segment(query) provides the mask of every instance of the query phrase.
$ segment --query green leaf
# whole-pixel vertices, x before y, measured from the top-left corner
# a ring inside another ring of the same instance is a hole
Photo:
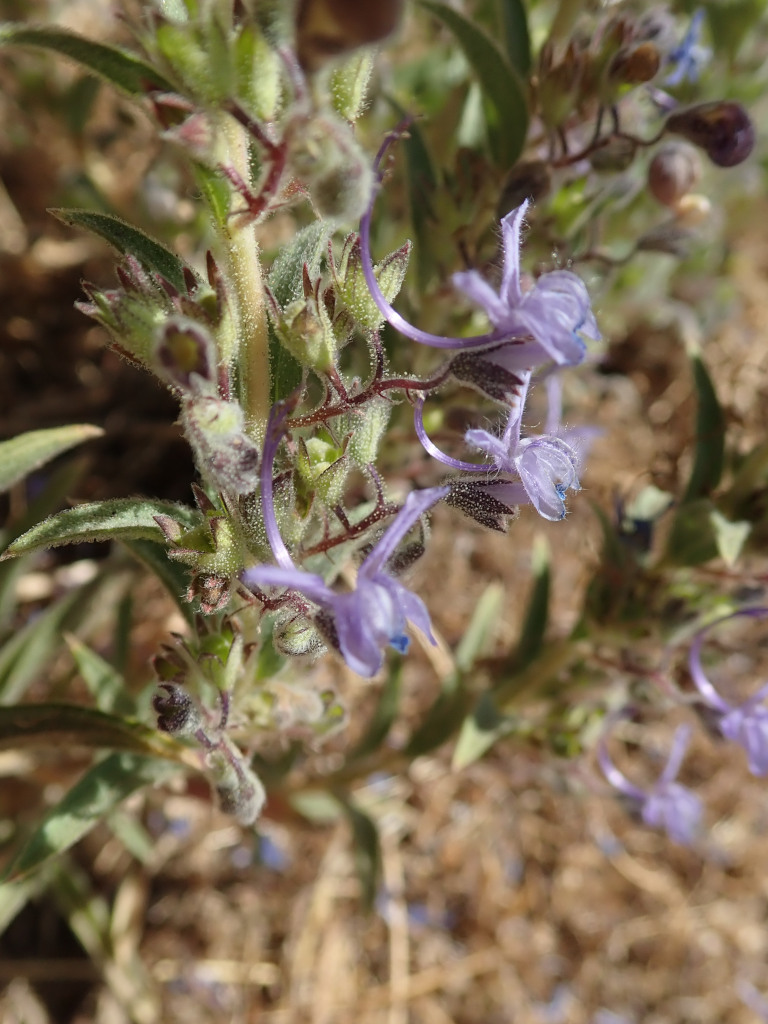
[[[422,6],[444,23],[457,39],[481,86],[490,111],[488,127],[493,157],[501,167],[510,168],[522,153],[528,128],[528,106],[522,81],[489,37],[472,22],[451,7],[433,0],[422,0]]]
[[[230,212],[231,200],[231,188],[227,181],[220,172],[199,163],[194,163],[193,170],[196,182],[213,215],[217,225],[221,228],[225,227]]]
[[[300,230],[288,245],[283,248],[275,259],[268,276],[268,284],[277,302],[283,309],[291,302],[302,297],[303,265],[307,264],[310,278],[317,277],[331,230],[325,222],[318,221]],[[269,331],[270,366],[272,378],[272,402],[285,398],[300,384],[303,372],[301,365],[280,342],[270,322]]]
[[[18,704],[8,707],[0,707],[0,749],[51,746],[54,742],[60,746],[65,741],[69,744],[93,748],[119,750],[190,764],[190,750],[167,735],[132,719],[127,719],[85,706],[73,704],[48,703],[44,704]]]
[[[504,599],[504,587],[498,583],[491,583],[482,594],[475,608],[470,621],[457,648],[455,658],[458,669],[463,672],[470,671],[479,657],[485,653],[491,635],[500,615]]]
[[[0,492],[6,491],[29,474],[62,453],[92,438],[102,436],[104,432],[100,427],[84,424],[78,424],[54,428],[30,431],[0,443]]]
[[[502,31],[502,37],[507,57],[511,66],[520,76],[523,80],[527,79],[531,69],[531,61],[530,38],[525,6],[522,0],[498,0],[498,5]]]
[[[510,731],[511,722],[499,713],[491,693],[485,692],[480,697],[472,713],[464,720],[454,752],[452,760],[452,769],[459,771],[476,761],[490,749],[496,741]]]
[[[16,856],[4,874],[4,880],[15,882],[26,877],[38,869],[53,857],[66,851],[82,838],[123,800],[142,787],[163,781],[179,770],[179,765],[156,759],[122,753],[110,755],[92,767],[51,811]]]
[[[437,177],[424,136],[416,122],[411,122],[406,133],[401,142],[406,158],[406,173],[411,221],[416,242],[415,253],[418,280],[420,288],[426,287],[433,271],[433,260],[429,238],[431,226],[435,219],[432,207],[432,199],[438,186]],[[406,118],[406,110],[389,96],[388,101],[400,118]]]
[[[149,87],[173,92],[173,85],[152,66],[134,54],[124,49],[95,42],[67,30],[45,26],[36,27],[19,23],[1,23],[0,28],[0,45],[16,45],[33,47],[52,51],[72,60],[107,80],[128,94],[143,96]]]
[[[200,514],[186,506],[169,502],[142,498],[108,500],[85,504],[57,513],[29,530],[11,544],[0,558],[2,560],[32,551],[73,543],[116,540],[150,540],[163,545],[166,541],[165,536],[155,521],[153,516],[168,515],[190,529],[201,522]]]
[[[376,708],[366,731],[358,744],[348,755],[347,761],[362,759],[378,750],[386,738],[398,713],[400,700],[402,672],[402,661],[398,660],[389,664],[389,672],[382,688]]]
[[[195,613],[193,605],[185,599],[189,584],[189,573],[185,566],[169,558],[166,549],[151,541],[143,540],[129,540],[121,537],[121,542],[137,560],[156,576],[174,600],[185,619],[190,625],[194,624]]]
[[[54,208],[49,211],[61,221],[69,226],[79,227],[101,237],[122,254],[134,256],[148,272],[158,274],[180,291],[185,294],[187,290],[184,278],[184,261],[161,243],[134,226],[113,215],[82,209],[74,209]]]
[[[470,707],[471,697],[462,682],[460,681],[454,690],[441,693],[409,740],[402,753],[410,760],[434,750],[452,737],[466,716]]]
[[[543,535],[537,535],[534,541],[532,559],[533,584],[517,650],[516,667],[518,671],[528,666],[541,653],[548,619],[549,600],[551,576],[550,569],[550,551],[548,543]]]
[[[718,550],[712,516],[716,510],[712,502],[704,497],[695,501],[691,501],[679,507],[672,523],[666,546],[666,557],[672,564],[687,566],[698,565],[717,557]]]
[[[135,703],[128,694],[123,676],[103,658],[72,634],[65,634],[64,639],[71,653],[82,678],[100,710],[106,712],[116,711],[122,713],[128,713],[135,710]]]
[[[382,866],[381,848],[378,829],[372,818],[346,797],[337,794],[351,827],[354,847],[354,859],[361,890],[361,901],[364,909],[367,913],[373,908],[381,876]]]
[[[725,439],[725,419],[712,381],[699,353],[694,351],[691,356],[697,402],[696,440],[693,467],[683,501],[687,503],[707,496],[715,490],[721,478],[723,467]]]
[[[129,581],[124,573],[120,578],[104,571],[87,584],[65,595],[11,636],[0,649],[0,704],[10,704],[19,699],[33,680],[40,675],[47,663],[61,647],[61,631],[65,629],[76,630],[93,614],[95,606],[109,607],[117,589],[125,587]]]

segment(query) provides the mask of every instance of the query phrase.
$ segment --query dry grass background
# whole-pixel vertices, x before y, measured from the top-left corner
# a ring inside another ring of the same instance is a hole
[[[758,1019],[737,994],[741,980],[768,994],[768,806],[765,783],[748,775],[742,755],[699,734],[686,763],[685,776],[707,802],[709,830],[699,849],[685,850],[631,821],[594,779],[589,765],[558,764],[503,742],[484,760],[457,774],[450,769],[450,749],[416,761],[404,775],[371,779],[356,795],[382,826],[384,890],[373,915],[361,916],[348,827],[341,821],[320,826],[267,816],[259,825],[262,845],[186,788],[136,797],[127,808],[146,822],[154,841],[145,864],[139,864],[107,830],[97,830],[78,848],[77,863],[112,909],[111,944],[107,953],[87,955],[63,935],[60,914],[45,898],[16,931],[0,962],[0,1020],[5,1024],[175,1024],[179,1022],[258,1024],[750,1024]],[[74,324],[69,309],[92,252],[63,239],[42,217],[52,179],[81,159],[55,132],[45,153],[39,148],[48,128],[43,121],[25,152],[0,145],[0,169],[11,203],[0,215],[5,370],[21,364],[30,401],[13,407],[14,379],[6,374],[4,414],[9,429],[45,425],[62,412],[28,364],[48,343],[33,324],[35,305],[65,319],[80,361],[96,368],[80,380],[85,408],[97,416],[119,390],[133,391],[91,330]],[[549,526],[524,515],[507,537],[488,535],[442,510],[435,517],[432,543],[415,576],[442,636],[455,643],[489,580],[504,584],[507,603],[495,640],[500,650],[514,642],[526,591],[533,535],[544,529],[554,551],[554,631],[566,632],[578,614],[586,574],[598,555],[598,531],[584,495],[572,497],[569,520]],[[670,483],[692,437],[692,402],[679,351],[663,332],[640,328],[617,348],[623,375],[591,378],[570,394],[572,422],[599,422],[608,436],[597,443],[584,478],[585,492],[605,507],[642,480]],[[768,240],[757,226],[734,240],[732,264],[736,293],[732,316],[706,344],[705,357],[729,416],[745,446],[763,434],[768,375],[764,328],[768,297]],[[440,662],[417,650],[405,673],[405,717],[414,715],[439,685]],[[134,661],[144,661],[172,614],[149,583],[134,637]],[[0,801],[5,809],[61,781],[46,761],[27,761],[25,784],[2,781]],[[108,445],[102,453],[99,498],[115,477],[141,476],[128,454]],[[767,566],[755,563],[727,583],[762,586]],[[352,701],[365,714],[374,692],[346,681]],[[652,739],[662,751],[675,722],[659,720]],[[147,398],[141,414],[150,426],[163,416]],[[178,461],[177,435],[167,425],[168,458]],[[3,754],[0,770],[8,778],[20,767]],[[107,176],[120,158],[113,150],[100,173]],[[129,151],[142,153],[140,122]],[[90,141],[90,159],[108,144]],[[14,100],[5,98],[6,122]]]

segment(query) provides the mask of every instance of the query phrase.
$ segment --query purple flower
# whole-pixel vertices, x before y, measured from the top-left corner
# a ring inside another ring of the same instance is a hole
[[[399,332],[419,343],[437,348],[467,350],[487,348],[498,342],[514,342],[508,346],[494,348],[493,362],[499,363],[508,374],[553,360],[558,365],[575,365],[584,359],[585,348],[580,333],[596,339],[600,338],[586,286],[577,275],[568,271],[555,271],[542,275],[529,291],[523,293],[520,280],[521,225],[529,204],[528,199],[501,221],[504,256],[503,278],[499,294],[474,270],[453,275],[454,284],[485,310],[494,328],[485,334],[462,338],[436,335],[424,331],[411,324],[393,308],[382,292],[374,273],[370,242],[373,200],[361,220],[360,239],[363,272],[369,290],[380,313]],[[380,164],[389,145],[399,135],[396,131],[385,139],[375,160],[375,170],[380,179]]]
[[[433,641],[428,613],[423,601],[386,572],[386,564],[394,555],[399,544],[421,516],[439,500],[448,494],[449,487],[437,487],[411,493],[389,527],[359,567],[355,591],[340,594],[331,589],[320,576],[292,566],[288,568],[281,557],[281,567],[261,565],[245,571],[241,579],[246,586],[272,586],[289,588],[302,594],[320,608],[319,623],[337,646],[348,665],[362,676],[369,677],[378,673],[383,661],[382,649],[388,644],[403,652],[407,649],[406,624],[411,622]]]
[[[715,626],[739,616],[760,617],[768,615],[768,608],[755,608],[742,610],[717,621],[699,632],[693,641],[689,656],[689,669],[694,683],[705,703],[716,715],[716,725],[723,736],[742,747],[746,753],[750,772],[759,777],[768,775],[768,709],[763,702],[768,695],[768,682],[759,688],[755,694],[740,705],[733,706],[723,699],[705,674],[701,661],[701,652],[706,634]]]
[[[453,281],[471,300],[483,308],[499,334],[508,338],[532,337],[535,344],[525,346],[528,350],[528,368],[551,360],[559,365],[576,365],[584,359],[585,346],[580,333],[599,340],[600,333],[592,311],[588,292],[582,280],[571,271],[554,271],[542,275],[528,292],[523,292],[520,277],[521,226],[529,204],[526,199],[517,209],[509,213],[501,222],[504,257],[503,277],[498,294],[475,270],[454,274]],[[518,368],[521,352],[512,348],[510,355],[516,365],[506,367],[512,370]]]
[[[576,452],[565,440],[553,434],[521,438],[521,414],[530,376],[528,372],[520,404],[512,411],[502,437],[498,437],[485,430],[472,428],[464,435],[467,443],[491,456],[495,467],[500,473],[519,477],[528,500],[532,503],[541,516],[551,521],[559,521],[565,517],[565,494],[568,488],[579,491],[578,470],[579,458]]]
[[[521,437],[521,417],[531,375],[529,370],[523,376],[520,393],[501,437],[483,429],[471,429],[465,433],[465,442],[492,457],[492,465],[480,465],[456,459],[443,453],[426,434],[422,415],[423,401],[416,401],[414,415],[416,432],[425,450],[435,458],[454,469],[472,473],[495,471],[506,486],[504,496],[499,492],[496,496],[509,506],[531,502],[542,517],[552,521],[562,520],[566,515],[565,496],[568,489],[579,490],[578,469],[580,459],[576,450],[556,434]]]
[[[702,69],[709,61],[713,52],[708,48],[701,45],[700,40],[705,11],[700,7],[693,13],[688,31],[679,45],[669,54],[668,62],[674,66],[674,70],[665,78],[663,84],[669,86],[675,86],[685,81],[696,82]]]
[[[644,790],[631,783],[613,763],[609,757],[604,739],[599,742],[597,754],[601,768],[610,784],[634,804],[645,824],[663,829],[672,840],[683,845],[691,845],[699,833],[703,814],[703,806],[698,796],[675,780],[680,768],[691,734],[690,726],[679,726],[675,733],[667,763],[656,783],[648,790]]]

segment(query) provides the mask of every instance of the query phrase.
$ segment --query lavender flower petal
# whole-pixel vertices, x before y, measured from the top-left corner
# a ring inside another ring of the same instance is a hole
[[[700,833],[703,816],[703,806],[699,797],[689,789],[675,782],[669,782],[655,788],[647,797],[641,809],[642,820],[649,826],[662,828],[674,841],[684,845],[691,845]]]
[[[542,436],[521,440],[514,462],[517,470],[533,505],[542,516],[551,521],[558,521],[565,517],[565,493],[568,488],[579,491],[580,487],[577,474],[578,456],[565,442],[558,438]]]

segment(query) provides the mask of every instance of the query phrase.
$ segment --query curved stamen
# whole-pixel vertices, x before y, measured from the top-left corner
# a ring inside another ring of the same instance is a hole
[[[414,422],[415,430],[420,442],[427,452],[438,461],[454,469],[471,472],[487,472],[494,468],[486,464],[479,465],[455,459],[443,452],[431,441],[426,432],[423,421],[423,409],[424,399],[420,397],[414,404]]]

